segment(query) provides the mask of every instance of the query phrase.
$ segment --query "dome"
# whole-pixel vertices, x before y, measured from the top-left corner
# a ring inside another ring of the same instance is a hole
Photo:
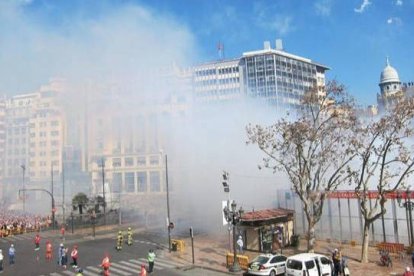
[[[400,82],[400,80],[397,72],[396,69],[391,66],[390,66],[388,58],[387,57],[386,66],[381,73],[380,82],[380,84],[392,82]]]

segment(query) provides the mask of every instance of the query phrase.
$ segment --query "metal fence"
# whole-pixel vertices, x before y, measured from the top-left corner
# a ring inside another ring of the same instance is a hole
[[[364,222],[359,208],[359,203],[357,199],[348,198],[344,199],[334,198],[328,198],[325,202],[321,219],[316,226],[315,232],[318,239],[328,239],[340,241],[355,241],[362,244],[363,222]],[[374,244],[378,242],[390,242],[401,243],[408,245],[411,243],[410,236],[409,210],[400,207],[396,199],[388,199],[385,205],[386,212],[384,216],[374,222],[371,227],[370,232],[370,243]],[[278,190],[277,195],[277,207],[291,209],[295,210],[295,233],[302,235],[307,233],[307,223],[301,201],[295,193],[289,190]]]

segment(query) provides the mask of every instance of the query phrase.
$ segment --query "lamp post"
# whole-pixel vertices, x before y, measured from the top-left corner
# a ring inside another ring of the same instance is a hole
[[[105,162],[103,157],[101,162],[102,174],[102,186],[103,198],[103,202],[104,218],[104,224],[106,224],[106,207],[105,190],[105,170],[104,172],[105,166]]]
[[[23,198],[23,212],[25,212],[25,196],[26,198],[25,193],[25,172],[26,168],[25,165],[22,165],[20,166],[22,170],[22,182]]]
[[[165,154],[165,162],[166,186],[167,212],[167,216],[168,224],[167,222],[168,234],[168,242],[169,252],[171,252],[171,230],[173,227],[173,225],[171,221],[170,220],[170,215],[169,196],[169,192],[168,173],[168,161],[167,154]]]
[[[414,208],[414,202],[412,202],[410,198],[411,196],[411,192],[409,188],[408,188],[406,192],[405,202],[403,204],[402,201],[402,195],[399,191],[397,194],[397,199],[399,207],[404,208],[405,208],[407,213],[408,213],[409,226],[410,234],[410,244],[413,245],[414,243],[413,229],[412,218],[412,211]]]
[[[236,210],[237,206],[235,201],[233,200],[231,204],[231,209],[229,209],[227,205],[223,210],[225,218],[226,218],[227,222],[231,223],[233,227],[233,264],[229,269],[230,272],[240,272],[241,270],[236,254],[236,227],[237,225],[241,220],[244,212],[241,206],[238,211]]]

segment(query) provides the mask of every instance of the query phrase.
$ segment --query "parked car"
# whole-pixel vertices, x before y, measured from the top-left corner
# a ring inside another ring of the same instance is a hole
[[[323,255],[314,253],[304,253],[291,256],[286,260],[286,276],[304,276],[302,275],[311,276],[330,276],[332,273],[332,261],[327,257]]]
[[[272,276],[279,275],[284,275],[285,271],[285,266],[287,257],[283,255],[279,254],[260,254],[253,259],[249,264],[248,269],[248,275],[268,275]]]

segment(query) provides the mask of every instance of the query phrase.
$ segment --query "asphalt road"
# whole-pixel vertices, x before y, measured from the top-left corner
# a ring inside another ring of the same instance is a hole
[[[184,275],[211,275],[203,273],[199,274],[194,270],[189,274],[179,269],[189,264],[172,262],[168,257],[168,250],[165,249],[165,242],[160,233],[148,233],[134,234],[134,242],[132,246],[123,245],[123,250],[118,252],[115,248],[116,244],[116,237],[117,229],[111,233],[97,234],[94,239],[89,235],[68,235],[63,242],[57,231],[40,232],[41,240],[41,244],[39,252],[34,250],[34,233],[29,233],[0,239],[0,248],[2,249],[4,257],[4,270],[3,275],[28,276],[52,276],[75,275],[75,270],[69,266],[66,270],[57,264],[57,252],[59,244],[62,242],[69,248],[69,263],[71,262],[70,253],[74,244],[78,245],[79,257],[78,265],[84,269],[84,275],[91,276],[95,276],[100,275],[100,264],[106,253],[110,256],[111,266],[110,271],[112,276],[119,276],[138,275],[139,270],[142,263],[147,264],[146,260],[146,256],[149,249],[154,249],[157,255],[155,262],[155,270],[151,275],[167,276]],[[47,240],[51,240],[53,247],[53,259],[50,263],[45,260],[45,245]],[[13,266],[8,264],[9,259],[7,252],[11,243],[13,243],[16,249],[16,262]]]

